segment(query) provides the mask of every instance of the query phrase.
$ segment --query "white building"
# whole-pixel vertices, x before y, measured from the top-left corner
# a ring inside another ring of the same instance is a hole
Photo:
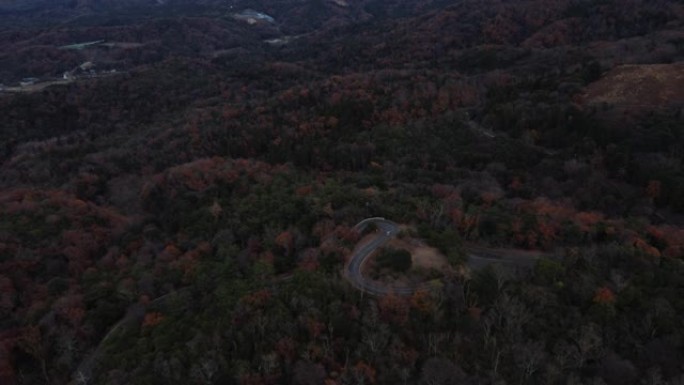
[[[233,14],[233,18],[247,22],[249,24],[255,24],[261,22],[274,23],[275,19],[269,15],[249,9],[246,9],[239,13]]]
[[[20,81],[20,86],[23,87],[34,85],[39,80],[38,78],[30,77],[29,78],[25,78]]]

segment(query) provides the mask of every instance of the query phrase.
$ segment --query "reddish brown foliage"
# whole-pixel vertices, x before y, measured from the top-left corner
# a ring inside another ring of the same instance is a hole
[[[296,350],[296,342],[292,338],[288,337],[284,337],[277,341],[275,349],[280,356],[287,361],[291,361],[295,358]]]
[[[319,258],[319,250],[315,248],[309,248],[303,252],[298,265],[303,270],[312,272],[317,270],[319,267],[318,256]]]
[[[375,383],[376,370],[371,366],[363,361],[359,361],[355,366],[353,370],[360,374],[368,381],[372,384]]]
[[[83,302],[83,297],[80,295],[67,295],[55,301],[53,308],[58,315],[76,327],[80,326],[82,321],[85,316],[85,310]]]
[[[276,237],[275,242],[276,244],[284,249],[285,249],[286,255],[290,253],[294,246],[294,238],[293,234],[289,231],[283,231]]]
[[[326,325],[321,322],[313,318],[308,318],[305,322],[306,327],[308,332],[311,339],[316,339],[322,332],[326,330]]]
[[[648,255],[655,257],[660,257],[661,255],[660,251],[656,248],[652,246],[647,242],[641,238],[637,238],[634,242],[634,247]]]
[[[161,323],[165,317],[161,313],[157,312],[153,312],[145,314],[144,319],[142,323],[142,327],[147,328],[153,327]]]
[[[412,308],[417,310],[421,312],[429,312],[433,311],[434,307],[434,303],[429,293],[423,290],[417,290],[410,298],[410,304]]]
[[[352,228],[347,227],[347,226],[340,225],[335,228],[335,234],[340,238],[346,241],[351,242],[356,242],[359,238],[359,233]]]
[[[311,185],[305,185],[307,186],[302,186],[297,188],[295,191],[296,195],[302,197],[307,196],[311,194],[313,189]]]
[[[250,306],[257,308],[265,306],[271,298],[271,292],[267,289],[263,289],[247,295],[242,298],[242,302]]]
[[[482,312],[482,308],[476,306],[472,306],[468,308],[468,315],[472,318],[476,320],[479,320],[481,316]]]
[[[408,321],[409,309],[409,305],[406,299],[395,295],[386,295],[379,299],[378,304],[380,317],[386,322],[402,325]]]
[[[597,289],[592,300],[596,303],[601,304],[611,304],[615,302],[615,294],[608,287],[602,287]]]

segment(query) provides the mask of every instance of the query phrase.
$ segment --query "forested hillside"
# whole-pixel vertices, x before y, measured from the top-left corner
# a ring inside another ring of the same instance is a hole
[[[0,2],[0,384],[684,384],[684,7],[675,0],[637,0],[289,1],[252,0],[233,2],[58,2],[41,8],[38,2]],[[431,280],[410,296],[365,294],[344,279],[343,270],[354,250],[378,232],[353,230],[366,217],[385,217],[401,225],[398,243],[429,247],[449,265],[432,271],[415,267],[405,252],[389,249],[363,270],[381,283],[385,273],[400,281],[404,273]],[[506,263],[471,261],[493,250],[506,255]],[[515,258],[534,254],[532,266]]]

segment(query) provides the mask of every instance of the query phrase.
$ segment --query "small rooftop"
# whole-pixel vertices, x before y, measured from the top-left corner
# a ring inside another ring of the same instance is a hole
[[[251,9],[246,9],[238,13],[233,14],[233,18],[244,21],[248,22],[249,24],[253,24],[257,22],[262,21],[270,23],[274,23],[275,19],[271,16]]]

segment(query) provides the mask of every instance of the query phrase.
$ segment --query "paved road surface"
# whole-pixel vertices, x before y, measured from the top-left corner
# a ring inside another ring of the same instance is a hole
[[[358,289],[373,295],[384,295],[393,294],[407,296],[412,294],[417,290],[426,286],[426,284],[422,284],[414,286],[390,286],[378,283],[363,277],[362,272],[363,265],[371,254],[388,242],[399,232],[399,228],[397,224],[391,221],[379,217],[365,219],[355,226],[355,230],[361,232],[370,224],[375,224],[378,229],[375,237],[368,243],[356,249],[351,256],[349,261],[345,267],[344,274],[345,278],[354,286]]]
[[[363,265],[374,252],[383,246],[400,231],[397,224],[384,218],[376,217],[365,219],[355,226],[355,230],[361,233],[368,225],[373,224],[378,228],[374,238],[369,242],[357,248],[351,256],[344,270],[344,276],[354,287],[367,293],[378,296],[392,294],[407,296],[420,289],[428,289],[432,284],[428,282],[409,286],[395,286],[383,284],[363,277],[362,273]],[[490,249],[478,247],[467,247],[468,260],[467,264],[470,269],[477,270],[493,264],[499,265],[511,272],[520,272],[528,271],[533,268],[540,257],[551,257],[551,255],[542,253],[534,254],[511,249]]]

